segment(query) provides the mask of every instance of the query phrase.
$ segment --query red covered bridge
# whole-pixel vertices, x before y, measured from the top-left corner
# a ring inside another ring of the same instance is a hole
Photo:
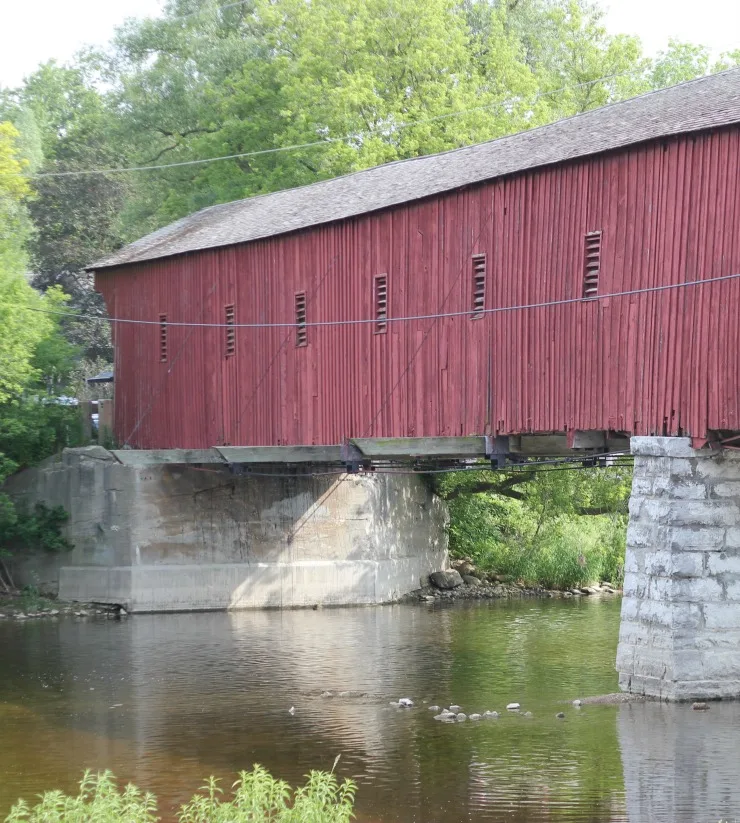
[[[207,448],[215,446],[340,444],[350,438],[399,438],[536,433],[689,434],[696,443],[740,430],[740,71],[733,70],[587,113],[531,131],[447,153],[399,162],[300,188],[204,209],[126,247],[92,266],[109,311],[114,323],[117,439],[135,448]]]

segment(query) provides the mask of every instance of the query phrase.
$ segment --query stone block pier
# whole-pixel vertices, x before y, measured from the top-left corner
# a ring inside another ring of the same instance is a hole
[[[670,700],[740,698],[740,451],[693,449],[689,438],[633,437],[630,445],[635,461],[627,542],[623,604],[617,662],[620,686],[623,690]]]

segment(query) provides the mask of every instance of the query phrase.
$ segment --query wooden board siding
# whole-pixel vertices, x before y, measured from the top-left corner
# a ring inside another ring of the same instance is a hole
[[[740,273],[740,130],[730,129],[686,136],[521,174],[330,225],[237,246],[203,251],[99,272],[95,278],[111,316],[153,321],[225,323],[225,307],[234,305],[235,323],[294,323],[296,293],[306,291],[307,322],[375,317],[374,276],[388,274],[388,333],[375,334],[375,324],[307,327],[307,346],[296,347],[296,328],[236,329],[236,355],[226,357],[226,329],[167,327],[167,362],[160,362],[159,326],[117,324],[115,432],[119,441],[137,448],[206,448],[219,445],[289,445],[336,444],[353,437],[419,437],[603,430],[640,434],[687,434],[701,438],[714,429],[740,430],[740,280],[710,285],[468,317],[392,322],[392,317],[471,310],[473,306],[473,255],[486,254],[486,309],[577,298],[582,296],[586,234],[601,230],[599,295]]]

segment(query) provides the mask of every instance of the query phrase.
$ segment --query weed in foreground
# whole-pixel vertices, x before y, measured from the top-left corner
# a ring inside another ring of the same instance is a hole
[[[353,816],[353,807],[356,784],[349,779],[339,782],[333,772],[311,771],[305,785],[294,790],[284,781],[275,778],[263,767],[255,765],[252,771],[242,771],[233,785],[231,799],[226,799],[218,781],[212,776],[190,802],[181,807],[177,815],[178,823],[335,823],[349,823]],[[21,800],[14,805],[4,823],[155,823],[159,820],[156,798],[130,784],[120,791],[110,771],[95,774],[87,770],[81,782],[79,794],[73,798],[59,791],[46,792],[34,807]]]

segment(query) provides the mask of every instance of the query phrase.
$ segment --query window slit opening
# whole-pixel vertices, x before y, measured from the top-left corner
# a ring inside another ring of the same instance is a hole
[[[473,312],[470,319],[478,319],[483,317],[485,312],[486,270],[486,254],[477,254],[472,257],[473,269],[473,297],[472,306]]]
[[[376,275],[374,282],[374,294],[375,316],[376,321],[375,330],[376,334],[386,333],[388,325],[388,278],[387,274]]]
[[[598,295],[601,255],[601,243],[602,235],[601,231],[597,231],[586,234],[585,239],[585,248],[584,275],[582,297],[585,299],[591,299]]]
[[[307,334],[307,320],[306,297],[305,292],[300,292],[295,294],[296,341],[296,347],[302,347],[306,346],[308,341]]]
[[[236,339],[235,316],[235,308],[233,304],[225,306],[225,322],[226,326],[225,333],[225,357],[233,357],[236,353]]]
[[[167,322],[167,314],[159,314],[159,346],[160,362],[167,362],[168,358],[168,346],[167,333],[168,329]]]

